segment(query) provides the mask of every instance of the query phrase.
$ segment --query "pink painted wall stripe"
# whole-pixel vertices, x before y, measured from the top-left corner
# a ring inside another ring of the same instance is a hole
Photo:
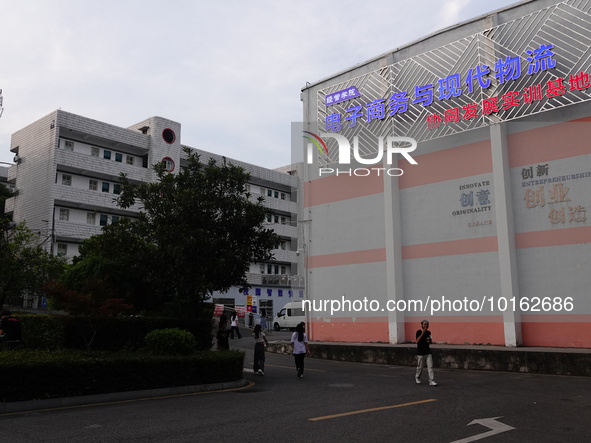
[[[414,166],[410,165],[402,166],[404,173],[399,179],[399,185],[400,189],[425,185],[454,179],[458,179],[492,172],[492,158],[489,140],[479,142],[422,155],[413,155],[418,164]]]
[[[498,242],[496,236],[439,242],[402,246],[402,259],[413,259],[444,256],[490,252],[496,252],[498,249]]]
[[[304,183],[304,206],[308,207],[340,201],[376,194],[383,192],[383,177],[376,174],[366,176],[351,176],[345,175],[324,177]]]
[[[308,267],[313,268],[357,264],[377,262],[384,262],[386,259],[386,249],[383,248],[349,252],[321,255],[313,256],[308,257]]]
[[[579,120],[551,125],[533,130],[508,135],[509,153],[509,163],[511,168],[577,156],[591,154],[588,142],[589,134],[591,130],[591,118],[584,118]]]
[[[522,249],[536,247],[558,246],[565,245],[576,244],[591,243],[591,227],[581,227],[567,228],[539,231],[519,233],[515,235],[517,249]]]

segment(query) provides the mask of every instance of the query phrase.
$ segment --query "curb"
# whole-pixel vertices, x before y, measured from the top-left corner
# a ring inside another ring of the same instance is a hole
[[[247,380],[243,377],[241,380],[228,382],[198,385],[152,389],[136,391],[120,392],[73,397],[0,403],[0,414],[30,412],[48,409],[56,409],[97,404],[129,401],[147,399],[170,396],[223,390],[240,388],[247,384]]]
[[[591,350],[587,349],[510,348],[491,346],[453,346],[440,344],[431,346],[434,367],[444,369],[482,370],[508,372],[591,377]],[[416,344],[389,345],[385,344],[320,342],[310,342],[311,357],[330,360],[381,364],[401,366],[416,366]],[[266,351],[281,354],[290,354],[292,348],[290,342],[274,341],[269,344]]]

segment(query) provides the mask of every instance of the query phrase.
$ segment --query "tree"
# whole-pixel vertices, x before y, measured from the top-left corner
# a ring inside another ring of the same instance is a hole
[[[98,332],[108,326],[110,318],[119,316],[130,312],[134,307],[125,303],[122,299],[112,298],[110,292],[106,286],[104,280],[90,280],[84,281],[85,291],[71,289],[56,281],[49,281],[45,286],[45,291],[51,299],[54,308],[65,311],[71,315],[82,319],[83,323],[78,324],[79,333],[87,349],[90,348]]]
[[[24,293],[31,295],[38,295],[42,293],[44,284],[48,281],[59,277],[64,271],[66,264],[65,258],[60,256],[52,256],[38,244],[38,238],[23,222],[15,224],[6,218],[0,218],[0,309],[8,296],[20,296]]]
[[[121,219],[119,222],[105,226],[102,234],[93,236],[83,242],[79,249],[79,255],[74,257],[72,266],[66,272],[62,280],[66,287],[82,292],[94,293],[93,288],[97,288],[96,282],[101,281],[101,292],[98,296],[116,299],[122,299],[131,304],[139,311],[155,311],[163,304],[156,286],[157,281],[152,274],[152,258],[155,252],[155,245],[149,242],[147,236],[138,234],[141,227],[128,219]]]
[[[83,245],[81,259],[99,255],[102,260],[111,258],[116,262],[126,261],[132,279],[141,283],[149,299],[147,304],[153,307],[160,303],[171,302],[185,305],[185,309],[198,316],[202,304],[215,291],[225,292],[233,286],[249,287],[246,276],[249,264],[273,259],[272,250],[280,244],[280,238],[272,230],[262,227],[268,211],[262,204],[262,196],[254,203],[245,189],[250,175],[241,168],[230,163],[219,165],[212,159],[207,164],[201,163],[198,155],[185,148],[187,162],[177,174],[167,173],[163,162],[153,166],[158,178],[157,182],[137,184],[121,174],[122,191],[117,201],[121,208],[130,208],[136,203],[142,208],[136,221],[114,223],[98,237]]]

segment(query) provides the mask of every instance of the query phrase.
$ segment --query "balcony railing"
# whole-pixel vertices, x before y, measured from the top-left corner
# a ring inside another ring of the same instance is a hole
[[[247,276],[248,284],[255,285],[282,286],[283,287],[304,287],[304,277],[297,275],[273,274],[261,274],[249,273]]]

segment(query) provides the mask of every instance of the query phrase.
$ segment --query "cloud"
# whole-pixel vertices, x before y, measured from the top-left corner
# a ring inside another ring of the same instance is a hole
[[[5,111],[0,121],[0,161],[11,161],[10,134],[58,108],[120,126],[127,126],[156,114],[182,123],[182,143],[267,167],[276,167],[290,162],[290,124],[302,119],[301,88],[308,82],[314,82],[425,36],[437,30],[506,4],[511,1],[470,2],[466,0],[395,2],[388,0],[364,2],[325,0],[308,0],[281,2],[267,0],[202,2],[171,0],[165,4],[152,0],[107,0],[92,3],[69,0],[55,0],[51,2],[16,2],[3,12],[3,25],[0,29],[2,69],[0,79]]]

